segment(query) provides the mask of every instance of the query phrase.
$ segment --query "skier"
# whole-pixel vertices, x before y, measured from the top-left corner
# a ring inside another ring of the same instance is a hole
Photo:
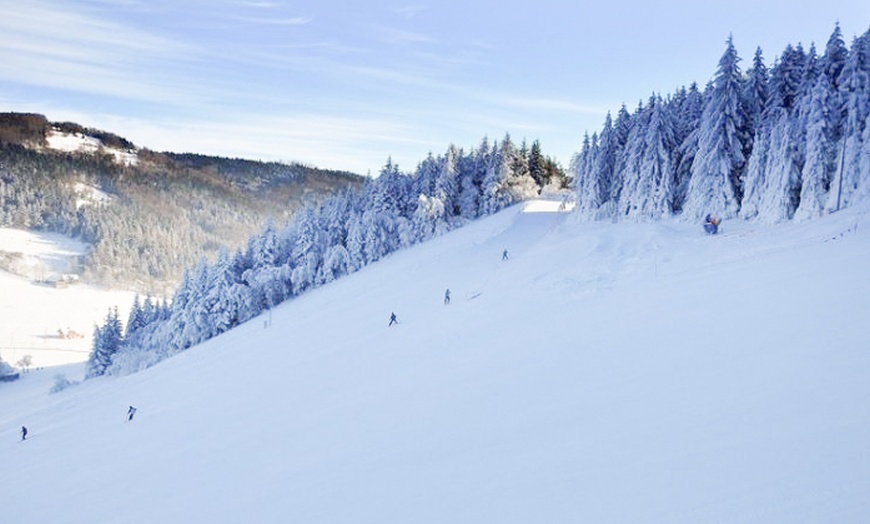
[[[717,234],[720,221],[719,219],[714,217],[710,214],[706,214],[705,221],[703,226],[706,233],[713,235],[713,234]]]
[[[449,288],[445,291],[444,300],[444,304],[447,305],[450,303],[450,292]]]
[[[506,248],[503,252],[502,260],[508,260],[509,258],[508,254],[508,250]]]
[[[390,322],[388,326],[388,327],[393,325],[394,324],[398,324],[397,318],[395,313],[393,312],[392,311],[390,318]]]
[[[131,422],[136,412],[137,411],[135,407],[131,406],[129,406],[127,414],[127,420]]]
[[[26,438],[28,431],[26,427],[22,425],[21,430],[21,439],[23,442]]]

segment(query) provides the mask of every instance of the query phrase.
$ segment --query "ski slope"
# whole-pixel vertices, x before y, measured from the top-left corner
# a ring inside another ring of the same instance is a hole
[[[866,329],[870,303],[870,207],[847,210],[814,222],[765,227],[726,221],[721,237],[702,236],[699,226],[675,222],[652,224],[581,223],[541,201],[518,206],[406,251],[285,304],[243,326],[135,375],[94,379],[50,396],[51,372],[34,373],[0,387],[0,513],[4,522],[413,523],[549,522],[702,523],[870,522],[870,350]],[[124,422],[128,404],[139,408],[134,421]],[[28,440],[20,443],[20,425],[30,428]],[[444,289],[452,290],[452,304],[443,305]],[[401,323],[387,327],[391,310]],[[73,379],[81,368],[65,370]]]

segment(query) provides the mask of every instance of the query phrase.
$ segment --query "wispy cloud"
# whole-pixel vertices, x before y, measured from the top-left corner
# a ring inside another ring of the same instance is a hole
[[[311,16],[302,16],[279,18],[247,17],[242,16],[234,18],[241,22],[266,25],[285,26],[299,26],[308,24],[315,18]]]
[[[245,7],[261,9],[271,9],[276,8],[283,7],[284,4],[280,2],[264,1],[241,1],[236,4]]]
[[[428,7],[424,5],[408,5],[406,6],[401,6],[393,10],[398,15],[404,18],[409,19],[413,18],[420,13],[428,9]]]
[[[376,28],[381,35],[383,39],[389,43],[398,45],[405,44],[427,44],[438,43],[437,39],[429,35],[417,32],[396,28],[380,26]]]
[[[349,117],[315,114],[284,116],[229,114],[216,119],[190,121],[170,119],[124,122],[128,138],[156,150],[185,151],[226,156],[237,156],[271,161],[298,162],[337,169],[343,169],[363,174],[377,166],[382,166],[390,155],[396,156],[407,145],[416,145],[421,149],[423,141],[417,138],[421,131],[408,124],[380,118]]]
[[[117,22],[101,18],[84,10],[70,10],[67,5],[44,2],[25,2],[0,17],[0,53],[5,57],[0,63],[0,80],[8,82],[126,97],[150,99],[167,99],[179,94],[158,79],[145,73],[158,65],[164,68],[170,63],[181,61],[198,52],[194,47]]]
[[[561,100],[556,98],[526,97],[511,95],[497,95],[489,98],[489,100],[496,104],[511,108],[530,111],[547,111],[566,112],[597,115],[604,115],[608,109],[603,107],[580,104],[573,101]]]

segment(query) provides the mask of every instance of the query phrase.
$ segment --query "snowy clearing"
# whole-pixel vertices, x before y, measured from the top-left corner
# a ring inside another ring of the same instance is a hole
[[[764,227],[726,220],[721,237],[704,236],[698,226],[675,222],[651,224],[575,223],[573,214],[523,211],[517,206],[401,253],[273,309],[271,324],[261,317],[136,375],[98,378],[49,396],[50,372],[34,373],[0,387],[0,483],[3,487],[3,517],[11,522],[372,522],[520,522],[769,523],[870,521],[870,380],[866,322],[870,307],[870,232],[865,205],[812,222]],[[124,421],[129,404],[139,409],[134,421]],[[391,310],[398,314],[399,326],[387,327]],[[446,287],[453,291],[451,305],[442,304]],[[27,441],[19,442],[22,424],[30,429]]]
[[[48,148],[64,152],[73,152],[90,153],[101,152],[113,156],[116,162],[125,165],[134,165],[139,161],[135,151],[127,151],[112,147],[107,147],[97,138],[76,133],[67,133],[59,131],[56,129],[50,129],[46,136]]]
[[[0,227],[0,260],[4,261],[0,273],[0,358],[14,366],[25,355],[31,355],[33,367],[53,366],[85,361],[90,351],[94,326],[103,321],[109,308],[117,306],[124,316],[128,312],[133,299],[132,292],[108,291],[77,283],[74,277],[78,257],[86,253],[88,245],[57,234],[32,232]],[[69,281],[73,283],[65,288],[55,283]]]

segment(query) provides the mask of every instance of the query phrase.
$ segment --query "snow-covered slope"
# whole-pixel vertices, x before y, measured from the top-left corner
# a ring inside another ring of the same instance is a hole
[[[50,378],[37,373],[0,387],[1,515],[10,522],[378,522],[721,522],[870,522],[870,362],[866,326],[870,304],[870,228],[862,209],[851,209],[815,222],[762,228],[726,221],[723,236],[707,237],[686,224],[574,224],[570,215],[519,206],[404,252],[274,309],[270,323],[263,317],[135,375],[93,380],[49,396]],[[140,409],[132,422],[124,422],[128,404]],[[18,442],[21,424],[31,429],[26,442]],[[390,311],[396,312],[401,324],[387,327]],[[454,300],[446,307],[441,300],[448,286]]]

